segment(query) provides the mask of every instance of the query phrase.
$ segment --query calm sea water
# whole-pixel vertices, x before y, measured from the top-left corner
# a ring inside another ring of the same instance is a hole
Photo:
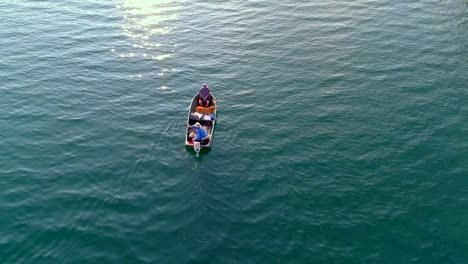
[[[427,1],[361,0],[292,1],[242,0],[226,1],[127,0],[109,1],[85,0],[4,0],[0,2],[0,95],[0,263],[393,263],[468,263],[468,0]],[[186,112],[191,98],[205,81],[218,99],[218,118],[213,149],[197,158],[183,147]]]

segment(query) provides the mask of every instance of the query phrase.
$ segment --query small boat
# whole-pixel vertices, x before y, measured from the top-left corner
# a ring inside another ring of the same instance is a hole
[[[199,96],[198,92],[192,99],[188,114],[187,121],[188,126],[186,131],[185,140],[185,146],[188,148],[193,148],[198,155],[199,151],[202,149],[211,149],[213,142],[213,137],[214,129],[216,121],[216,99],[210,91],[210,95],[212,99],[209,108],[198,108],[197,110],[198,104]],[[196,122],[199,122],[204,129],[207,132],[208,136],[201,140],[200,144],[196,144],[193,140],[194,136],[193,135],[195,129],[191,128]]]

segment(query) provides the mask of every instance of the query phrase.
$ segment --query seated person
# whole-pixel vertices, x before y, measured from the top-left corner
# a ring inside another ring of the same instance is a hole
[[[207,86],[205,82],[201,88],[200,87],[198,102],[199,106],[206,107],[206,108],[210,106],[212,100],[210,90]]]
[[[208,136],[208,133],[202,128],[200,123],[198,122],[197,122],[192,126],[189,127],[192,128],[196,129],[196,135],[193,141],[197,142],[201,142],[200,141]]]

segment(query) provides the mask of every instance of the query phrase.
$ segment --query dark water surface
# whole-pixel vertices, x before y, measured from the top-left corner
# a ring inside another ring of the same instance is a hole
[[[0,2],[0,77],[1,81],[0,156],[0,263],[392,263],[468,263],[468,0],[391,1],[387,0],[363,1],[247,0],[223,1],[129,0],[109,1],[87,0],[56,1],[6,0]],[[187,104],[203,82],[207,82],[218,99],[219,115],[213,150],[198,157],[184,148],[184,128]]]

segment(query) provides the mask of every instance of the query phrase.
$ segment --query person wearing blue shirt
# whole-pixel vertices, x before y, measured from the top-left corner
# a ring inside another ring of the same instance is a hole
[[[208,133],[202,128],[200,123],[198,122],[196,122],[195,125],[189,127],[196,129],[196,136],[193,140],[197,142],[201,142],[200,141],[208,136]]]

